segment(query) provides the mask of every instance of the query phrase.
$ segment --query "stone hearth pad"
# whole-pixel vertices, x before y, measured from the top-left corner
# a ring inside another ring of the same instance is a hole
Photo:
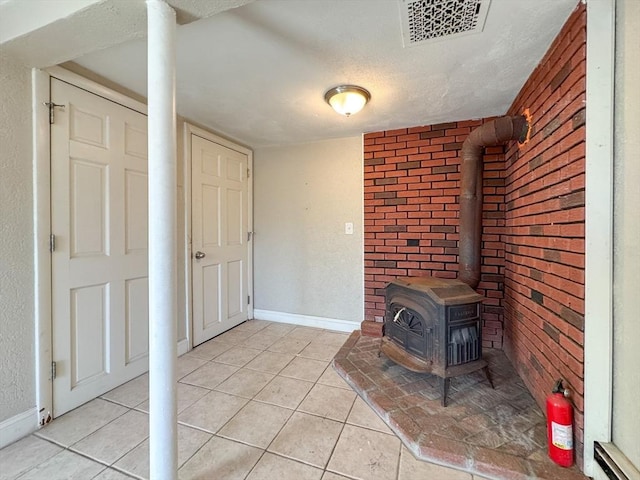
[[[416,458],[496,479],[509,479],[586,480],[576,467],[566,469],[555,465],[546,455],[546,421],[541,411],[502,351],[493,349],[484,349],[484,358],[488,361],[495,387],[492,389],[481,371],[451,379],[447,408],[440,405],[439,377],[412,372],[392,362],[380,352],[380,338],[363,336],[355,330],[333,360],[334,368],[375,411],[396,434]]]

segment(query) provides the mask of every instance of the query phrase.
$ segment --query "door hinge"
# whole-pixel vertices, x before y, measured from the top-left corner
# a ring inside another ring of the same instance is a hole
[[[57,374],[57,365],[55,361],[52,361],[51,366],[51,379],[53,380],[56,378]]]
[[[250,231],[248,232],[247,233],[247,241],[251,241],[253,234],[253,233],[254,232]]]
[[[55,250],[56,244],[56,238],[55,234],[50,234],[49,239],[49,249],[52,254]]]
[[[55,115],[54,110],[56,107],[59,108],[64,109],[66,106],[62,104],[56,104],[52,102],[44,102],[44,105],[48,107],[49,111],[49,122],[50,124],[54,124],[55,119]]]
[[[251,169],[247,168],[247,178],[250,178],[250,170]]]
[[[249,305],[251,302],[251,297],[249,296],[247,296],[247,304]]]

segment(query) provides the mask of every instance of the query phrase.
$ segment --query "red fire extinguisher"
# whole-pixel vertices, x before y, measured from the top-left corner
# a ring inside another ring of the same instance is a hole
[[[555,384],[551,393],[546,400],[548,443],[548,452],[549,456],[554,462],[563,467],[568,467],[572,466],[574,461],[573,442],[573,409],[571,404],[567,398],[570,394],[569,390],[565,389],[560,378]]]

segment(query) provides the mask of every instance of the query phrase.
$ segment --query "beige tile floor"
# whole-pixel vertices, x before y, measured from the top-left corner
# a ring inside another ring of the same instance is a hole
[[[180,479],[315,480],[479,480],[471,474],[416,460],[388,428],[333,370],[329,362],[347,338],[347,334],[252,319],[178,358],[178,457]],[[62,416],[34,434],[0,450],[0,480],[55,479],[101,480],[148,479],[148,376],[143,375]]]

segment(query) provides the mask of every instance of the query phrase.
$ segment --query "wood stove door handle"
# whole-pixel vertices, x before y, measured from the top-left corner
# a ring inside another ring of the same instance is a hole
[[[393,319],[393,322],[396,323],[397,323],[399,317],[402,312],[406,310],[406,307],[403,307],[396,313]]]

